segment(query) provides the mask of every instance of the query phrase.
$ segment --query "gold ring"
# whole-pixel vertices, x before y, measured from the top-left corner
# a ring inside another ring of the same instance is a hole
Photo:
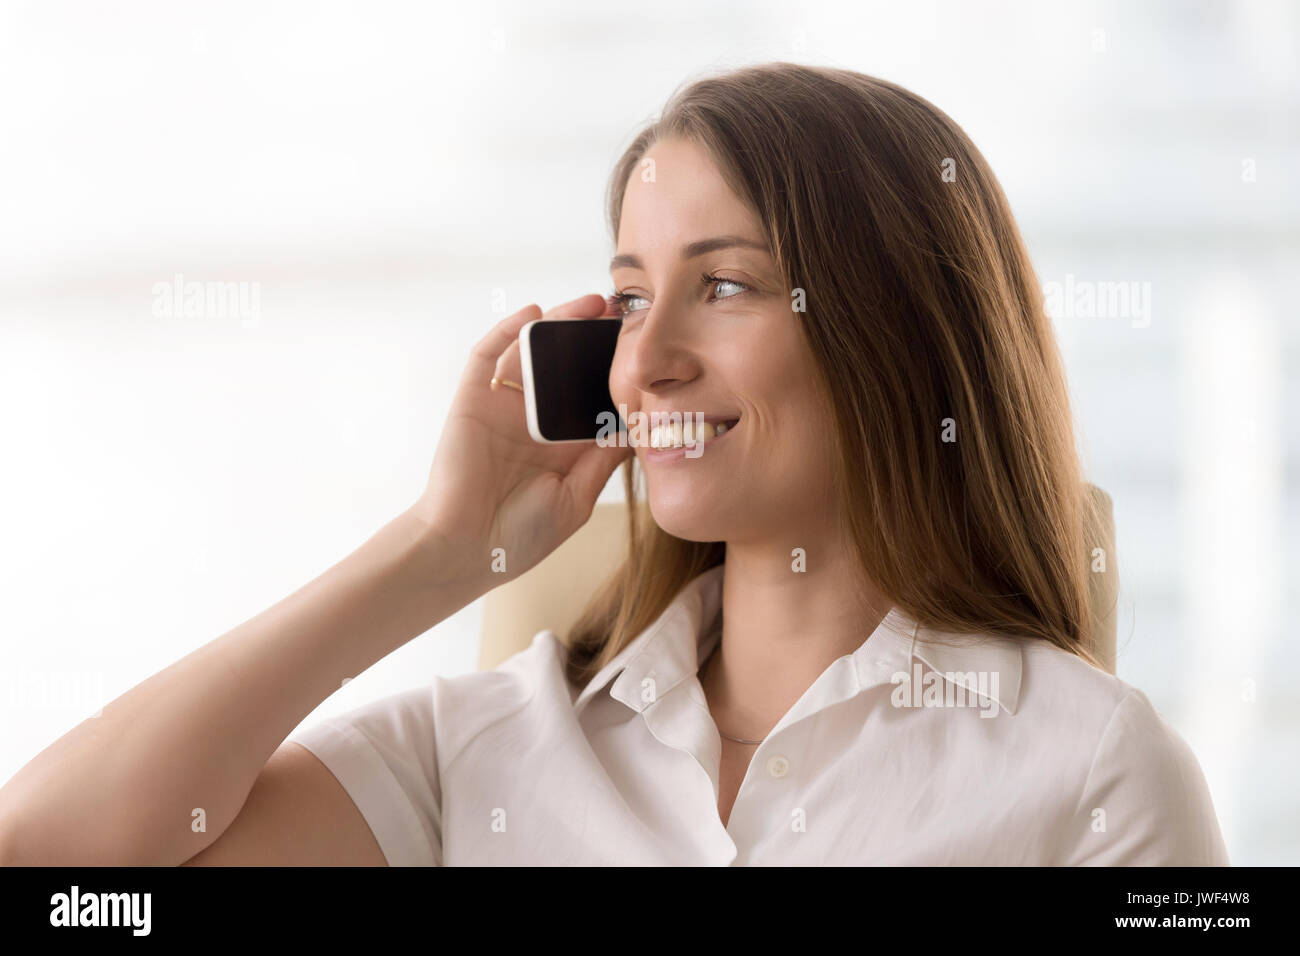
[[[490,386],[494,387],[498,385],[504,385],[518,390],[522,392],[525,390],[521,384],[508,380],[493,377],[490,381]]]

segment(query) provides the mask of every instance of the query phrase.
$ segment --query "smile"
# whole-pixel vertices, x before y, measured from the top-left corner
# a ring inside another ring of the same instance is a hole
[[[639,446],[643,448],[642,457],[645,462],[661,462],[701,458],[705,447],[714,448],[737,429],[740,418],[733,419],[700,422],[689,419],[681,423],[675,422],[651,427],[648,439]]]
[[[714,423],[706,422],[699,423],[689,420],[682,423],[674,423],[656,426],[650,431],[648,447],[655,449],[668,449],[684,447],[688,445],[707,443],[724,434],[738,423],[739,419]]]

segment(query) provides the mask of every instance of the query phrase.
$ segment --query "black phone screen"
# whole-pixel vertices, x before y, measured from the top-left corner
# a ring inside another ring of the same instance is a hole
[[[611,413],[619,431],[625,430],[608,389],[608,380],[622,321],[616,318],[539,321],[528,330],[538,429],[546,439],[552,441],[595,440],[605,419],[601,413]]]

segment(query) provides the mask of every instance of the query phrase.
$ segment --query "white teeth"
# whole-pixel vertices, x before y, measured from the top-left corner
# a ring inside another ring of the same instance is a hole
[[[673,448],[705,442],[725,432],[727,426],[720,424],[715,427],[712,423],[704,422],[697,426],[695,422],[689,420],[684,423],[674,423],[653,427],[650,433],[649,444],[650,448]]]
[[[650,448],[665,448],[678,447],[683,444],[683,429],[681,423],[673,423],[668,425],[656,426],[652,429],[650,437]]]
[[[686,421],[682,427],[682,439],[684,443],[689,444],[697,441],[702,442],[715,437],[715,429],[711,423],[705,422],[698,425],[692,421]]]

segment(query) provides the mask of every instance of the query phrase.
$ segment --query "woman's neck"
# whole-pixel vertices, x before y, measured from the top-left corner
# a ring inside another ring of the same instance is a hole
[[[833,661],[858,649],[890,610],[871,587],[864,585],[856,563],[843,548],[807,548],[806,570],[795,570],[799,566],[786,546],[728,544],[723,578],[721,642],[700,679],[717,725],[733,736],[756,739],[764,737]]]

